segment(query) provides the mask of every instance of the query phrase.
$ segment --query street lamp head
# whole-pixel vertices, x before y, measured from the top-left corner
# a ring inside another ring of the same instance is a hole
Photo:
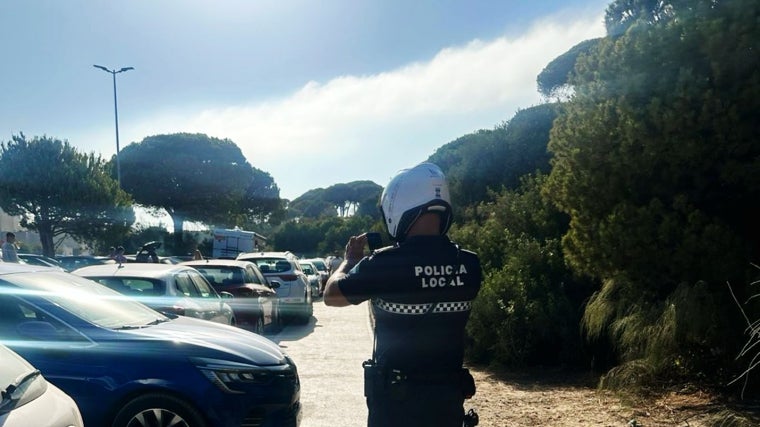
[[[121,68],[118,72],[123,72],[131,70],[135,70],[134,69],[133,67],[123,67],[125,68]]]
[[[110,73],[112,71],[107,68],[103,66],[99,65],[95,65],[97,64],[93,65],[93,67],[98,68]]]

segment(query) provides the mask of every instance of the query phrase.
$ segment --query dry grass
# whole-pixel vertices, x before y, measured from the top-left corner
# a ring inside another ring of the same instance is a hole
[[[730,402],[717,394],[691,387],[654,393],[647,393],[603,390],[598,387],[600,377],[596,375],[564,372],[555,370],[536,370],[517,372],[500,372],[484,369],[471,368],[478,390],[474,398],[465,402],[465,409],[475,408],[480,415],[480,426],[505,427],[523,427],[534,426],[557,427],[581,427],[598,426],[621,427],[743,427],[760,425],[760,406],[755,407],[746,403]]]

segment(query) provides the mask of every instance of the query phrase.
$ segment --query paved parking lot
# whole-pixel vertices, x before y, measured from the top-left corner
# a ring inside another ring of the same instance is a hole
[[[363,393],[363,379],[362,362],[370,357],[373,343],[367,303],[342,308],[328,307],[318,300],[314,305],[314,316],[307,325],[289,325],[276,335],[269,337],[278,344],[296,361],[301,381],[301,400],[303,407],[302,427],[366,426],[367,411]]]

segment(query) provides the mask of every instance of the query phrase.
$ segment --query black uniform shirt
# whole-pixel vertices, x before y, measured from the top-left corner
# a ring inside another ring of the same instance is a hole
[[[461,368],[463,361],[464,329],[470,313],[471,303],[480,288],[482,275],[478,257],[474,253],[461,249],[444,236],[413,236],[398,246],[381,249],[358,263],[338,285],[341,291],[350,303],[355,304],[371,299],[375,323],[376,344],[375,358],[387,368],[418,372],[447,372]]]

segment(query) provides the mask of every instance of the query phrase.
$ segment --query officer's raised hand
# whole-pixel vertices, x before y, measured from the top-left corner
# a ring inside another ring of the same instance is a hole
[[[364,249],[367,243],[366,233],[356,236],[351,236],[345,247],[344,260],[330,277],[326,284],[323,299],[326,304],[332,306],[346,306],[350,304],[343,295],[336,283],[346,275],[364,256]]]

